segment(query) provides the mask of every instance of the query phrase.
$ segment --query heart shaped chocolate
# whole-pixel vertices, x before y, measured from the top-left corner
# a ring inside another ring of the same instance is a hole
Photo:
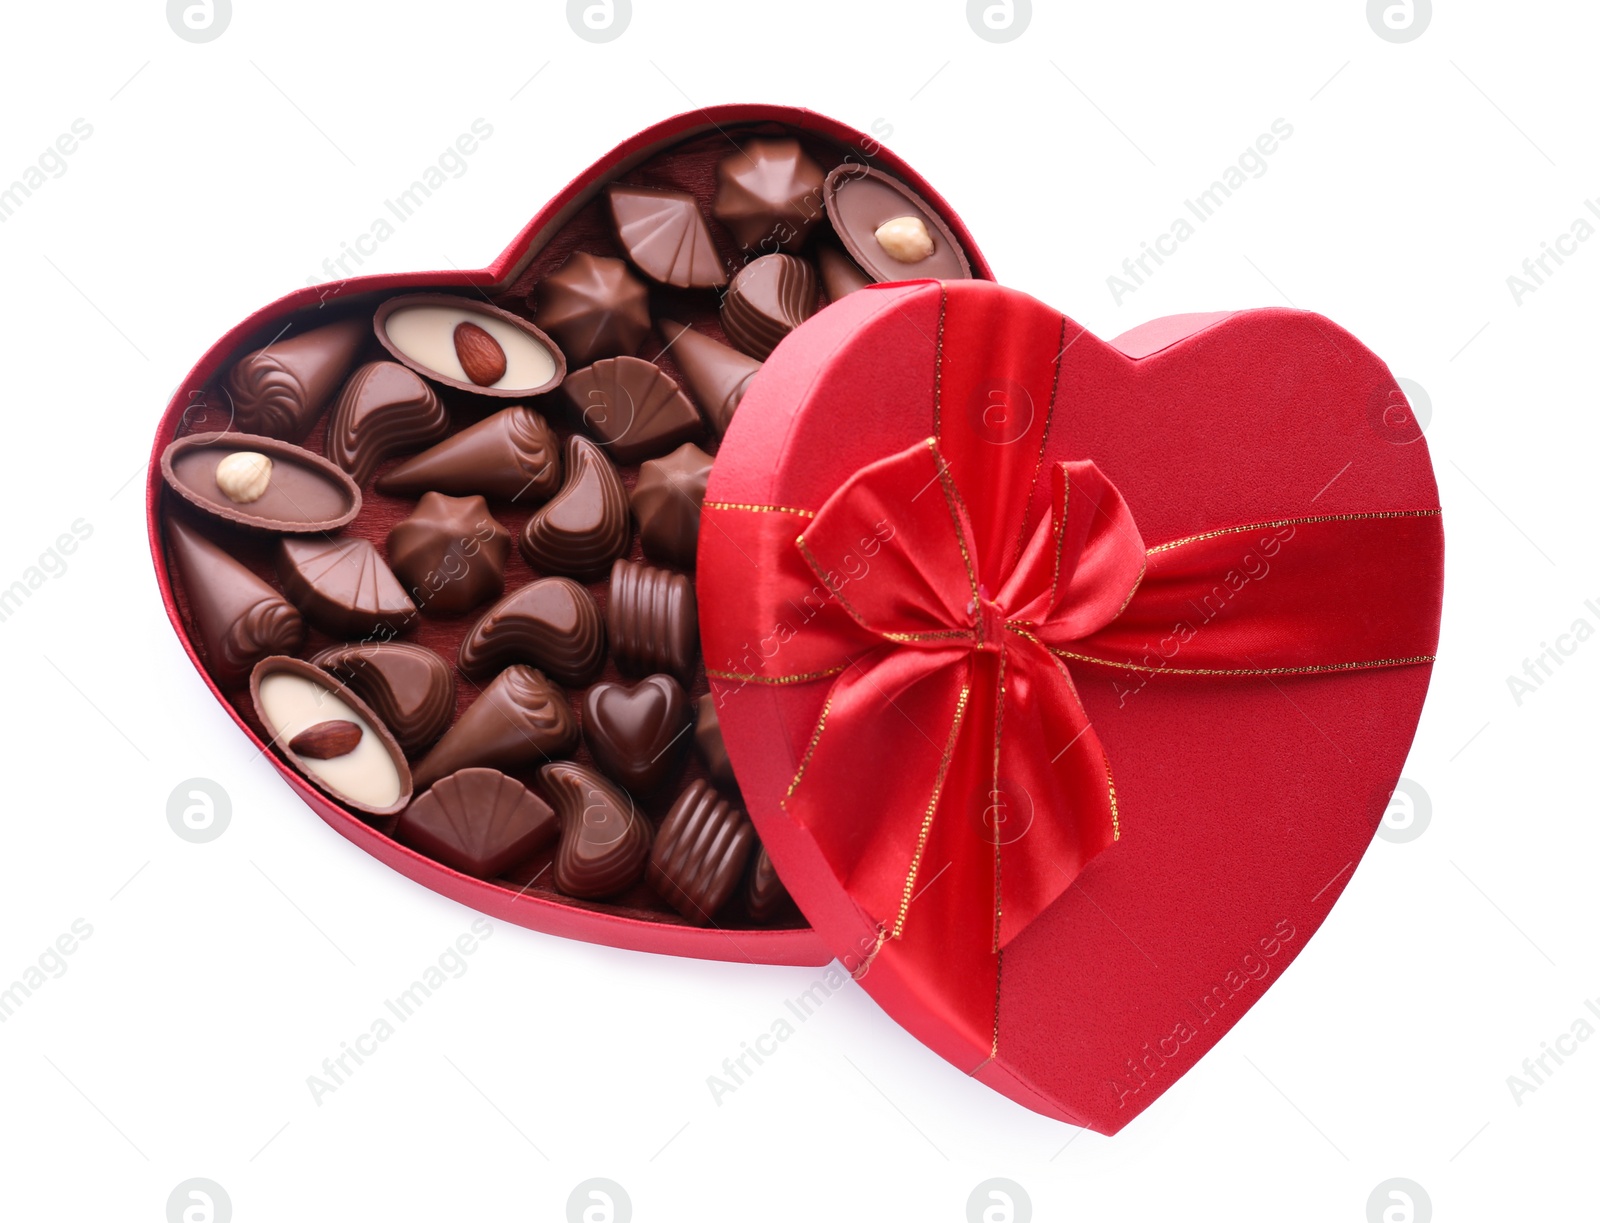
[[[689,704],[682,686],[671,676],[656,674],[632,685],[607,681],[591,686],[583,697],[583,723],[585,739],[599,766],[612,778],[635,795],[646,795],[658,790],[677,769],[688,744]]]

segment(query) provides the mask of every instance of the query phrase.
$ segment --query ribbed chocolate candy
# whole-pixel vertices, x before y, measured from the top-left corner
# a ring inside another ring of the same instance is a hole
[[[369,541],[356,537],[283,539],[279,543],[277,569],[286,593],[306,617],[329,634],[349,639],[402,632],[416,615],[416,608],[391,570]]]
[[[750,919],[758,924],[768,924],[782,912],[789,902],[789,895],[777,873],[766,848],[762,845],[754,856],[744,890],[746,908]]]
[[[678,767],[688,743],[688,700],[682,686],[670,676],[656,673],[633,685],[611,682],[595,684],[585,692],[582,705],[584,737],[597,763],[608,775],[634,794],[647,795],[659,789]]]
[[[442,657],[425,647],[404,641],[332,646],[312,656],[309,661],[336,676],[365,701],[390,730],[410,758],[433,743],[449,725],[455,708],[456,682],[453,670]]]
[[[647,818],[637,810],[629,797],[606,778],[582,765],[564,761],[545,765],[540,771],[540,781],[561,819],[561,838],[554,862],[554,881],[559,891],[574,897],[597,899],[617,895],[637,882],[649,857],[652,832]]]
[[[461,642],[458,659],[461,670],[471,678],[486,678],[512,662],[529,663],[540,667],[561,683],[576,687],[594,680],[604,663],[605,628],[596,602],[587,589],[570,579],[558,577],[535,580],[515,590],[486,611]]]
[[[774,254],[754,259],[735,275],[723,298],[721,320],[724,332],[735,347],[764,362],[780,341],[815,312],[817,297],[816,272],[808,261],[792,255]]]
[[[560,491],[528,519],[520,538],[521,551],[532,567],[542,572],[565,574],[591,581],[604,574],[612,560],[626,552],[632,532],[628,496],[613,464],[593,441],[576,433],[568,438],[565,453],[565,481]]]
[[[535,764],[567,753],[577,744],[578,728],[565,693],[533,667],[509,666],[490,683],[414,770],[416,788],[423,789],[452,772],[468,767],[515,768]]]
[[[619,357],[595,363],[570,375],[562,389],[582,425],[601,445],[604,452],[617,464],[632,464],[667,451],[688,440],[703,436],[703,419],[672,378],[653,363],[634,357]]]
[[[717,793],[706,781],[697,778],[683,791],[662,822],[651,851],[647,877],[652,887],[693,925],[706,925],[731,897],[741,881],[757,837],[742,811]]]
[[[384,459],[396,454],[426,446],[442,439],[449,431],[450,419],[438,396],[417,374],[395,361],[374,361],[360,367],[349,377],[335,402],[329,426],[326,447],[329,458],[350,474],[358,485],[364,485]]]
[[[611,571],[606,621],[613,656],[623,670],[637,675],[662,670],[677,677],[686,687],[692,682],[698,658],[698,633],[694,587],[686,575],[644,564],[618,559]]]
[[[398,464],[380,477],[375,487],[384,494],[415,497],[429,491],[459,496],[474,494],[523,505],[536,505],[548,499],[561,485],[560,442],[541,414],[521,406],[502,410],[458,432],[432,448]]]
[[[632,262],[654,280],[680,288],[715,288],[726,284],[727,278],[696,199],[690,193],[611,184],[606,192],[618,240]]]
[[[552,807],[516,780],[492,768],[466,768],[443,778],[414,800],[401,815],[394,830],[395,839],[456,870],[481,879],[494,878],[529,858],[557,835],[560,823]]]

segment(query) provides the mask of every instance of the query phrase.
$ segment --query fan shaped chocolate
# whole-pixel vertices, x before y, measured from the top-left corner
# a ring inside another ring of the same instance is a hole
[[[252,530],[288,534],[318,534],[340,529],[356,517],[363,503],[358,485],[343,470],[307,449],[266,436],[237,433],[205,433],[177,438],[162,453],[161,472],[168,487],[189,505],[215,519]]]
[[[543,766],[538,777],[561,821],[561,837],[554,863],[554,882],[559,891],[578,898],[601,899],[623,892],[638,881],[649,857],[652,832],[647,818],[637,810],[629,796],[592,769],[572,762],[558,762]]]
[[[388,727],[407,756],[414,757],[434,742],[449,725],[455,709],[456,682],[453,670],[437,653],[423,646],[405,642],[382,642],[331,646],[312,656],[310,662],[334,675],[362,698]]]
[[[418,293],[388,299],[380,305],[372,322],[379,340],[394,359],[429,380],[454,389],[494,398],[524,398],[548,391],[559,385],[566,372],[566,359],[555,343],[531,322],[480,299],[437,293]],[[487,372],[497,372],[499,376],[487,382]]]
[[[729,340],[738,348],[751,356],[764,361],[781,340],[813,314],[817,304],[817,283],[815,271],[810,263],[796,255],[774,254],[762,256],[745,265],[734,277],[724,296],[721,309],[722,327]]]
[[[543,279],[535,290],[539,323],[554,336],[572,365],[585,365],[606,357],[635,354],[650,328],[647,286],[631,273],[623,260],[576,250],[558,270]]]
[[[744,889],[746,911],[751,921],[762,925],[769,924],[778,917],[787,906],[790,898],[765,847],[761,845],[754,855]]]
[[[611,682],[595,684],[585,692],[582,704],[584,736],[594,758],[604,772],[630,792],[641,796],[656,792],[677,769],[688,743],[689,705],[683,687],[670,676],[657,673],[633,685]]]
[[[521,406],[507,408],[473,424],[418,455],[404,460],[378,478],[377,491],[390,495],[415,497],[429,491],[458,496],[478,495],[515,504],[530,505],[544,502],[561,484],[560,442],[541,414]]]
[[[719,438],[724,434],[751,381],[761,368],[761,362],[684,325],[670,320],[662,320],[658,326],[666,344],[701,408],[714,434]]]
[[[568,578],[556,577],[535,580],[513,591],[484,613],[462,641],[458,661],[463,674],[481,679],[512,663],[527,663],[540,667],[561,683],[578,687],[596,678],[604,662],[605,638],[601,613],[590,591]]]
[[[970,265],[952,231],[934,210],[906,186],[880,171],[858,164],[846,164],[832,171],[825,182],[823,196],[827,213],[838,236],[857,265],[873,280],[881,282],[925,278],[947,280],[972,278]]]
[[[691,443],[686,443],[665,457],[643,462],[630,499],[644,554],[653,561],[690,570],[695,567],[701,512],[713,461],[710,455]]]
[[[349,377],[335,402],[325,445],[330,458],[353,477],[363,487],[385,458],[434,443],[449,433],[450,419],[438,396],[415,372],[394,361],[374,361],[357,368]]]
[[[662,821],[651,850],[647,878],[653,888],[692,924],[709,926],[715,914],[728,902],[741,882],[757,837],[742,810],[721,796],[704,779],[696,779],[682,792]]]
[[[394,526],[388,535],[387,548],[391,566],[419,608],[436,615],[464,612],[500,595],[504,585],[504,568],[511,544],[510,533],[492,517],[482,496],[453,497],[430,491],[423,495],[412,515]]]
[[[358,317],[316,327],[286,339],[277,339],[239,359],[230,370],[225,385],[234,424],[242,431],[290,441],[302,440],[331,399],[355,361],[368,335],[367,319]]]
[[[725,792],[737,794],[737,782],[722,735],[715,696],[708,692],[696,701],[694,735],[695,747],[713,783]]]
[[[551,806],[518,781],[492,768],[467,768],[440,779],[408,805],[395,826],[394,839],[458,871],[482,879],[492,879],[523,862],[556,837],[560,822]]]
[[[461,715],[415,769],[415,785],[426,789],[445,776],[465,768],[487,767],[505,770],[535,765],[570,752],[578,740],[578,727],[565,693],[535,668],[518,665],[504,669]]]
[[[696,199],[690,193],[613,184],[606,192],[619,243],[635,266],[655,281],[680,288],[715,288],[726,284],[727,278]]]
[[[573,373],[562,390],[582,424],[617,464],[634,464],[703,434],[702,418],[671,377],[650,361],[624,356],[601,361]]]
[[[576,433],[567,439],[565,454],[565,481],[560,491],[528,519],[520,538],[522,554],[536,570],[593,580],[603,574],[612,560],[626,552],[632,529],[627,494],[615,467],[594,442]]]
[[[404,630],[416,614],[416,608],[387,564],[369,541],[355,537],[313,538],[301,539],[286,537],[279,542],[276,565],[287,596],[313,624],[333,636],[349,638],[396,634]]]
[[[692,682],[698,658],[698,629],[693,582],[682,573],[620,559],[612,567],[606,613],[608,636],[614,658],[621,669],[634,675],[664,670],[688,685]]]
[[[712,215],[727,228],[745,251],[797,251],[823,216],[822,189],[826,173],[794,138],[750,139],[717,164],[717,190],[712,206]]]
[[[166,523],[167,553],[182,579],[190,619],[201,654],[213,678],[223,685],[243,679],[262,658],[295,650],[305,634],[301,615],[280,593],[228,553],[174,515]]]

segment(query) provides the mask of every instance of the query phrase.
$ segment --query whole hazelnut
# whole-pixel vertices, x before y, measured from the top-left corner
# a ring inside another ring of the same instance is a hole
[[[879,245],[891,258],[904,263],[918,263],[934,254],[934,242],[922,218],[914,216],[903,216],[886,221],[876,229],[874,235]]]
[[[215,474],[217,486],[235,504],[247,504],[258,500],[266,491],[270,482],[273,463],[265,454],[249,451],[236,451],[225,456],[218,464]]]

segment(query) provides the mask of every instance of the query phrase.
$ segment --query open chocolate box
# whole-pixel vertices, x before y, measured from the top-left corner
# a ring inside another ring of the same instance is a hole
[[[833,957],[787,897],[745,816],[710,703],[695,621],[695,538],[708,470],[735,409],[771,347],[823,305],[872,281],[925,275],[989,277],[982,255],[936,191],[871,137],[808,111],[768,106],[725,106],[664,121],[614,148],[543,207],[498,259],[481,271],[372,276],[297,291],[238,324],[201,357],[170,403],[157,430],[148,483],[148,524],[161,593],[181,641],[212,692],[308,805],[337,831],[410,878],[495,917],[570,937],[657,952],[766,963],[821,964]]]

